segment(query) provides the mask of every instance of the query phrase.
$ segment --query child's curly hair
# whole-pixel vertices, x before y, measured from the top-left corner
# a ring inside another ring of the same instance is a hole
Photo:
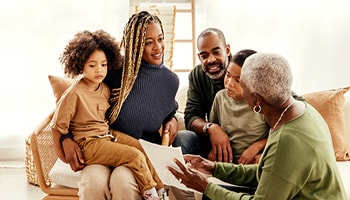
[[[98,30],[94,32],[86,31],[78,32],[72,40],[70,40],[68,44],[59,58],[60,63],[64,66],[64,73],[73,78],[81,74],[85,63],[93,51],[97,49],[101,49],[105,54],[107,58],[108,66],[108,70],[114,69],[118,69],[122,67],[122,57],[120,52],[120,48],[118,42],[108,33],[102,30]]]

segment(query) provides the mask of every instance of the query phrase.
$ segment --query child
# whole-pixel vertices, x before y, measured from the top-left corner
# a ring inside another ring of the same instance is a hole
[[[210,115],[209,122],[219,124],[221,128],[220,131],[224,131],[227,135],[226,139],[230,141],[233,153],[233,162],[236,163],[247,164],[258,163],[259,161],[260,155],[266,144],[269,127],[264,119],[263,115],[252,112],[249,106],[243,98],[243,91],[240,85],[240,75],[242,66],[246,58],[257,51],[246,49],[238,52],[230,59],[224,79],[224,85],[225,89],[219,91],[215,97]]]
[[[109,107],[109,103],[110,89],[102,82],[106,76],[108,70],[117,69],[121,64],[121,60],[120,50],[114,38],[104,31],[100,30],[95,32],[84,31],[77,33],[73,39],[69,42],[60,58],[61,63],[64,65],[64,72],[72,77],[82,76],[70,88],[66,90],[57,104],[53,119],[53,125],[52,129],[63,134],[72,133],[74,139],[80,147],[83,153],[86,164],[101,164],[116,167],[122,165],[127,167],[132,171],[142,193],[145,199],[159,199],[155,186],[162,185],[161,181],[157,183],[152,177],[157,175],[152,173],[154,170],[152,165],[150,165],[140,146],[135,147],[127,144],[135,144],[124,140],[121,144],[109,131],[109,127],[108,122],[105,117],[106,112]],[[130,141],[134,142],[135,138],[130,137]]]

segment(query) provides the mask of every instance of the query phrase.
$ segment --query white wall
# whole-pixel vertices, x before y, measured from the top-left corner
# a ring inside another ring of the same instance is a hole
[[[117,39],[121,39],[123,28],[129,16],[129,0],[121,0],[12,0],[0,3],[0,42],[1,46],[0,55],[1,70],[0,87],[1,96],[0,103],[0,150],[10,145],[17,145],[24,149],[24,139],[54,107],[54,98],[47,78],[48,74],[62,75],[62,68],[58,62],[58,58],[67,42],[78,31],[86,29],[92,30],[104,29],[114,35]],[[232,0],[196,0],[197,30],[197,35],[206,27],[217,27],[223,30],[233,53],[244,48],[280,53],[288,59],[294,73],[294,81],[293,90],[301,94],[307,92],[346,86],[350,85],[349,74],[350,61],[348,57],[350,50],[350,1],[346,0],[248,0],[244,1]]]
[[[231,47],[233,53],[245,48],[250,48],[260,51],[264,51],[273,52],[281,54],[288,59],[292,68],[294,75],[294,81],[293,90],[301,94],[307,92],[342,87],[350,85],[349,69],[350,67],[350,38],[350,1],[346,0],[295,0],[291,1],[281,0],[251,0],[243,1],[221,0],[212,1],[210,0],[197,0],[197,35],[205,28],[210,26],[219,28],[223,30]]]
[[[122,32],[129,15],[128,10],[129,4],[129,0],[106,0],[102,1],[98,0],[13,0],[0,3],[0,42],[1,46],[0,55],[1,70],[0,87],[1,94],[0,105],[0,156],[4,155],[1,151],[9,146],[18,146],[24,149],[24,138],[29,135],[32,131],[39,123],[55,107],[53,94],[47,78],[48,73],[62,76],[63,72],[58,60],[59,56],[67,43],[77,32],[87,29],[91,31],[99,29],[104,29],[120,40],[122,36]]]

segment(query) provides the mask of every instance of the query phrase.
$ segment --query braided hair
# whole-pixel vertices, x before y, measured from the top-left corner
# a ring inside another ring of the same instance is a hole
[[[122,57],[120,53],[120,49],[118,44],[116,40],[108,33],[102,30],[98,30],[94,32],[91,32],[86,30],[81,32],[76,33],[73,39],[71,39],[60,56],[59,59],[60,63],[64,66],[64,73],[73,78],[81,74],[83,70],[84,65],[89,58],[92,52],[97,49],[101,49],[105,53],[107,60],[108,66],[108,70],[120,68],[122,61]]]
[[[121,42],[121,47],[124,51],[124,61],[122,79],[121,83],[121,87],[119,91],[111,91],[114,92],[120,92],[115,99],[117,101],[114,105],[109,114],[108,119],[112,124],[116,120],[119,114],[121,108],[124,102],[131,90],[137,77],[141,63],[145,43],[145,39],[148,26],[151,22],[159,23],[162,33],[164,33],[161,21],[157,16],[153,15],[146,11],[142,11],[132,15],[127,23],[124,28],[122,41]]]

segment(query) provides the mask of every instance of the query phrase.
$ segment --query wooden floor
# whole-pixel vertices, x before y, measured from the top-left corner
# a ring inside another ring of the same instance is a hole
[[[24,161],[0,161],[0,200],[38,200],[42,199],[45,195],[38,186],[34,186],[28,183],[27,180],[24,164]]]

